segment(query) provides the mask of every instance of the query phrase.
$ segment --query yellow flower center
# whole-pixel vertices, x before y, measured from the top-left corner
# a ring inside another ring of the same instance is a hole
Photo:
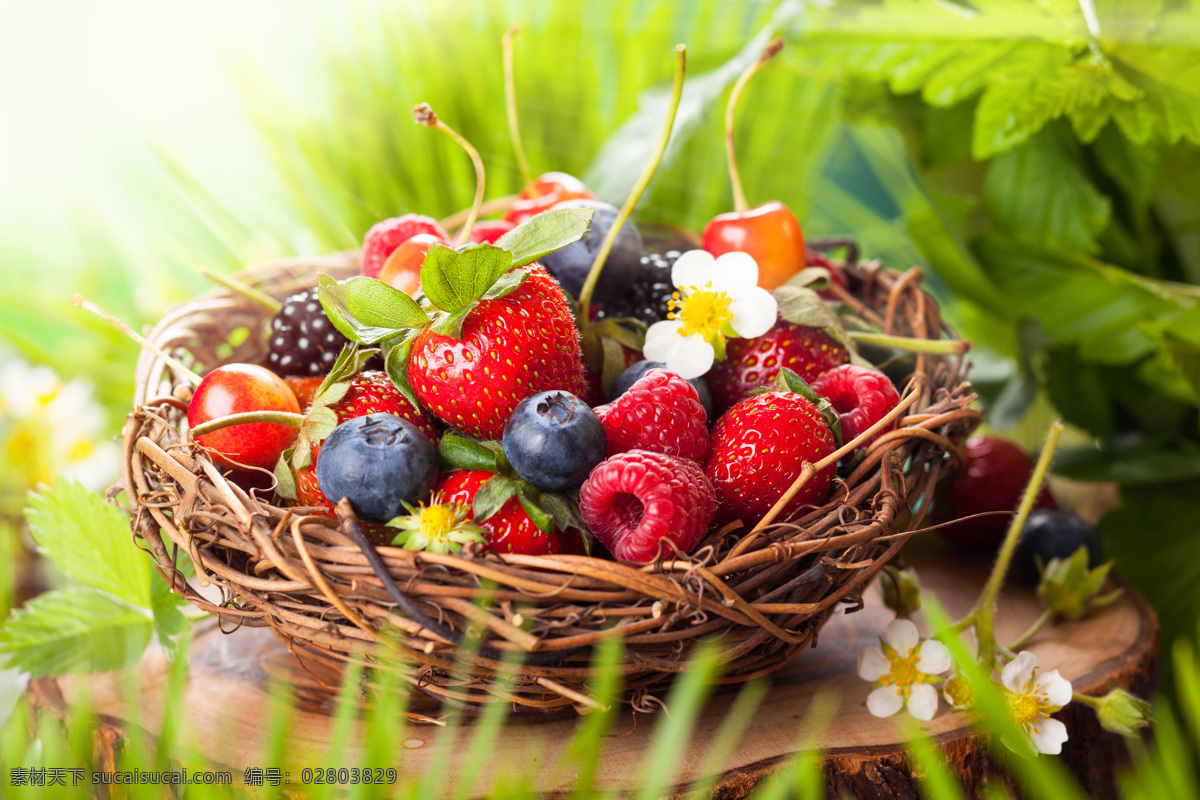
[[[895,685],[906,692],[912,685],[921,682],[921,674],[916,665],[919,655],[915,649],[906,659],[898,656],[891,657],[891,668],[889,673],[884,675],[879,681],[884,685]]]
[[[725,340],[721,331],[732,319],[733,315],[729,310],[731,299],[725,292],[713,290],[711,281],[703,288],[692,286],[692,291],[681,300],[677,292],[670,302],[669,319],[679,318],[682,323],[678,331],[681,336],[688,336],[699,333],[708,341]]]
[[[970,686],[961,676],[956,676],[944,684],[944,690],[954,706],[958,708],[965,708],[970,706],[973,698]]]
[[[445,540],[458,524],[459,520],[454,508],[446,504],[438,504],[421,508],[420,519],[420,532],[432,541],[438,541]]]
[[[1037,695],[1030,693],[1010,693],[1009,698],[1009,703],[1018,723],[1023,726],[1032,725],[1040,716],[1043,709],[1040,699]]]

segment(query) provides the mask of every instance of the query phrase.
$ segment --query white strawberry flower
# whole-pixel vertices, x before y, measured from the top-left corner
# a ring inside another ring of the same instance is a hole
[[[1035,655],[1027,651],[1022,651],[1002,669],[1000,681],[1007,691],[1006,698],[1019,724],[1033,746],[1039,753],[1057,755],[1068,738],[1067,726],[1048,715],[1059,710],[1072,699],[1072,685],[1055,670],[1037,675]]]
[[[724,341],[729,337],[754,338],[767,332],[776,323],[777,305],[773,295],[757,285],[758,265],[749,254],[742,252],[727,253],[717,258],[702,250],[691,250],[680,256],[672,267],[672,281],[679,290],[674,294],[668,319],[654,324],[648,329],[643,351],[646,359],[665,363],[667,369],[686,379],[698,378],[710,369],[715,359],[724,357]]]
[[[861,650],[858,661],[858,674],[862,678],[873,683],[876,688],[868,695],[867,704],[870,713],[878,717],[889,717],[906,707],[910,715],[919,720],[926,721],[932,719],[937,710],[938,692],[931,684],[942,680],[937,676],[951,668],[951,654],[944,644],[934,640],[921,640],[916,625],[909,620],[895,619],[889,625],[879,647],[869,646]]]

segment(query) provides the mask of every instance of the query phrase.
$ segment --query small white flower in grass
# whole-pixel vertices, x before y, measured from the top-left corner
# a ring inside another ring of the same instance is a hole
[[[858,661],[858,674],[862,678],[873,683],[876,687],[867,697],[868,711],[878,717],[889,717],[906,707],[912,717],[925,721],[932,719],[938,706],[938,691],[930,684],[940,681],[939,674],[951,668],[951,654],[941,642],[920,639],[916,625],[909,620],[897,619],[889,624],[880,647],[867,646],[861,650]]]
[[[729,337],[754,338],[767,332],[776,323],[777,305],[773,294],[758,286],[758,265],[749,254],[742,252],[727,253],[717,258],[702,250],[692,250],[679,257],[672,268],[672,281],[679,290],[674,294],[668,320],[657,322],[648,329],[643,353],[647,360],[665,362],[667,369],[686,379],[698,378],[710,369],[715,359],[724,357],[725,339]]]
[[[1068,738],[1066,726],[1060,721],[1048,716],[1067,704],[1072,696],[1072,685],[1055,670],[1038,675],[1036,668],[1036,657],[1028,651],[1023,651],[1002,669],[1001,682],[1007,691],[1006,698],[1019,724],[1033,746],[1039,753],[1055,755],[1059,754]]]

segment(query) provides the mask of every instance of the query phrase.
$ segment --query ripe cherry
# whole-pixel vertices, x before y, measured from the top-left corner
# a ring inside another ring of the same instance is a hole
[[[549,172],[541,175],[522,191],[505,217],[506,220],[517,225],[563,201],[577,199],[594,199],[593,195],[579,179],[563,172]]]
[[[758,286],[773,291],[806,266],[804,237],[799,223],[791,209],[779,201],[770,201],[750,209],[717,215],[706,227],[703,234],[703,249],[716,256],[735,251],[749,252],[759,266]]]
[[[414,294],[420,289],[420,272],[426,256],[434,243],[447,244],[435,234],[416,234],[401,244],[388,256],[379,275],[380,280],[405,293]]]
[[[194,428],[205,422],[238,413],[261,411],[280,411],[299,414],[301,409],[294,393],[282,379],[266,368],[251,364],[229,364],[213,370],[203,378],[197,387],[188,408],[188,426]],[[280,455],[296,439],[297,429],[284,424],[255,422],[229,426],[197,437],[197,443],[209,451],[218,464],[231,468],[254,467],[270,470],[274,467]]]

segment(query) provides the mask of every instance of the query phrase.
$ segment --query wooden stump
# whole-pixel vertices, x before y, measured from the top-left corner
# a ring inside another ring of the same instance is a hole
[[[355,733],[345,742],[340,764],[324,763],[339,676],[327,667],[301,663],[267,629],[245,629],[226,635],[210,626],[195,635],[183,703],[184,723],[206,759],[231,770],[237,783],[248,767],[282,767],[292,782],[299,784],[303,768],[361,766],[365,745]],[[856,657],[863,646],[876,643],[891,617],[874,587],[866,594],[866,607],[853,614],[836,614],[821,632],[819,645],[773,676],[771,688],[716,783],[715,797],[742,798],[763,778],[789,761],[805,736],[804,715],[814,695],[829,691],[841,697],[841,706],[823,741],[828,789],[864,798],[918,796],[901,734],[893,721],[873,718],[864,707],[869,686],[856,676]],[[1058,668],[1078,691],[1097,695],[1118,684],[1145,698],[1153,693],[1157,675],[1157,621],[1151,608],[1130,588],[1119,601],[1081,622],[1057,624],[1038,635],[1029,645],[1043,669]],[[532,789],[550,795],[570,789],[573,777],[553,768],[580,721],[578,716],[515,718],[500,736],[475,791],[485,797],[494,777],[540,765]],[[1103,732],[1091,710],[1073,703],[1059,714],[1071,733],[1062,757],[1091,797],[1114,797],[1113,774],[1127,756],[1121,737]],[[909,553],[927,591],[932,591],[953,616],[967,612],[986,576],[988,562],[945,552],[932,542]],[[598,780],[605,789],[631,789],[644,764],[656,718],[623,712],[605,743]],[[943,709],[925,728],[941,744],[955,772],[972,795],[997,771],[964,717]],[[720,691],[702,711],[678,770],[680,786],[699,778],[705,756],[736,695],[736,687]],[[121,677],[102,673],[84,679],[103,720],[97,741],[103,749],[117,747],[127,714]],[[269,715],[268,683],[273,679],[291,686],[295,707],[285,765],[266,764],[264,732]],[[393,764],[403,779],[425,774],[439,754],[439,726],[410,726]],[[136,703],[152,735],[157,733],[167,668],[160,650],[152,646],[139,665],[141,691]],[[1030,588],[1009,587],[1001,599],[997,630],[1001,642],[1014,639],[1039,615],[1040,605]],[[79,688],[78,678],[34,681],[28,694],[38,711],[61,714]],[[457,776],[471,729],[468,724],[448,752],[444,775]]]

